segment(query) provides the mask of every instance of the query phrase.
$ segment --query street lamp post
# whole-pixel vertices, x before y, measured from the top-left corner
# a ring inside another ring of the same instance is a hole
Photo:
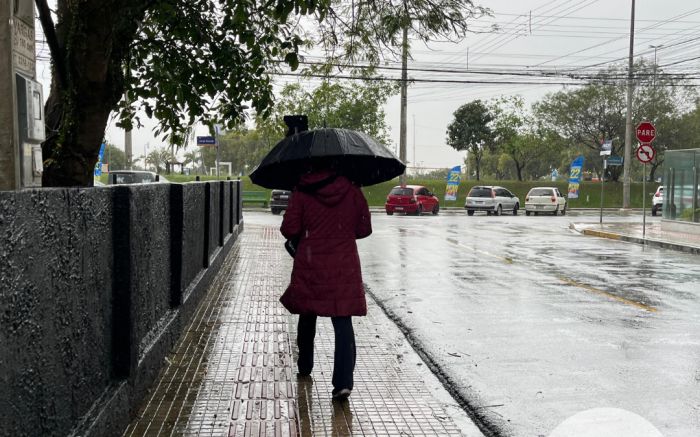
[[[625,141],[623,169],[623,208],[626,209],[630,207],[630,170],[632,151],[632,136],[633,132],[632,119],[632,104],[633,90],[634,68],[634,32],[635,10],[635,0],[632,0],[631,5],[630,40],[628,67],[627,94],[627,111],[626,118]]]

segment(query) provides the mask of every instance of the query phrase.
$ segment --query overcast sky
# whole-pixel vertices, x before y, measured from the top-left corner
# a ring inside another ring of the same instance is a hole
[[[473,34],[460,43],[432,43],[429,47],[417,42],[412,43],[413,58],[409,63],[409,78],[418,79],[408,89],[408,142],[407,153],[409,166],[436,167],[444,168],[462,164],[465,152],[457,152],[446,145],[446,127],[452,120],[452,115],[459,106],[475,99],[486,100],[504,95],[521,94],[530,104],[550,92],[560,90],[569,79],[561,77],[547,79],[536,76],[541,72],[586,72],[615,63],[624,63],[629,49],[630,0],[486,0],[478,4],[492,9],[494,16],[472,21]],[[658,63],[673,72],[697,72],[700,66],[700,54],[700,3],[696,0],[636,0],[635,55],[652,59],[655,51],[649,45],[662,46],[657,49]],[[134,156],[143,155],[147,148],[161,147],[162,143],[151,134],[152,125],[133,132]],[[399,141],[400,110],[398,95],[386,104],[387,122],[391,129],[392,148],[397,148]],[[125,133],[111,124],[106,133],[107,140],[123,148]],[[39,79],[44,83],[47,97],[50,79],[48,65],[40,62],[37,67]],[[399,77],[399,70],[384,70],[387,76]],[[205,135],[207,129],[198,126],[198,134]],[[279,84],[295,80],[291,78],[280,78]],[[460,82],[512,82],[510,83],[453,83]],[[388,67],[397,68],[401,63],[390,63]],[[488,32],[495,25],[498,31]],[[535,76],[522,76],[528,72]],[[318,83],[308,82],[311,87]]]

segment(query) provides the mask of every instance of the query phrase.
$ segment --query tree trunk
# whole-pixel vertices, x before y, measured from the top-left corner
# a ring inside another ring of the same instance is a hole
[[[110,113],[123,95],[124,87],[122,65],[125,53],[137,30],[137,23],[143,16],[144,6],[133,8],[134,0],[115,1],[109,9],[102,0],[84,0],[80,2],[58,1],[58,22],[55,29],[56,45],[51,47],[52,58],[62,57],[65,67],[63,71],[53,68],[51,90],[45,106],[47,138],[42,145],[44,163],[43,186],[91,186],[93,182],[93,173]]]
[[[524,164],[520,164],[516,159],[513,159],[516,169],[518,181],[523,181],[522,175],[522,171],[524,167]]]
[[[476,180],[479,181],[480,181],[480,166],[481,158],[477,156],[475,156],[476,175]]]

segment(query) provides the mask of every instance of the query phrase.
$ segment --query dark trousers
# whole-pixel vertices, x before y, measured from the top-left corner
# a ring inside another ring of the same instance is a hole
[[[351,316],[344,317],[331,317],[335,333],[335,341],[334,364],[332,382],[334,389],[338,390],[346,388],[353,390],[353,375],[356,358],[356,348]],[[298,367],[300,374],[309,374],[313,368],[314,343],[317,315],[300,315],[298,324],[297,345],[299,350]]]

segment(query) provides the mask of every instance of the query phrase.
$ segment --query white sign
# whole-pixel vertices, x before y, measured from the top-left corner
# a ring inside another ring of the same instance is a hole
[[[35,72],[35,66],[36,62],[35,53],[35,44],[34,39],[35,37],[34,28],[19,19],[16,18],[12,20],[13,34],[13,56],[15,68],[33,77]]]
[[[601,146],[600,156],[608,155],[611,155],[612,151],[612,140],[606,140]]]

